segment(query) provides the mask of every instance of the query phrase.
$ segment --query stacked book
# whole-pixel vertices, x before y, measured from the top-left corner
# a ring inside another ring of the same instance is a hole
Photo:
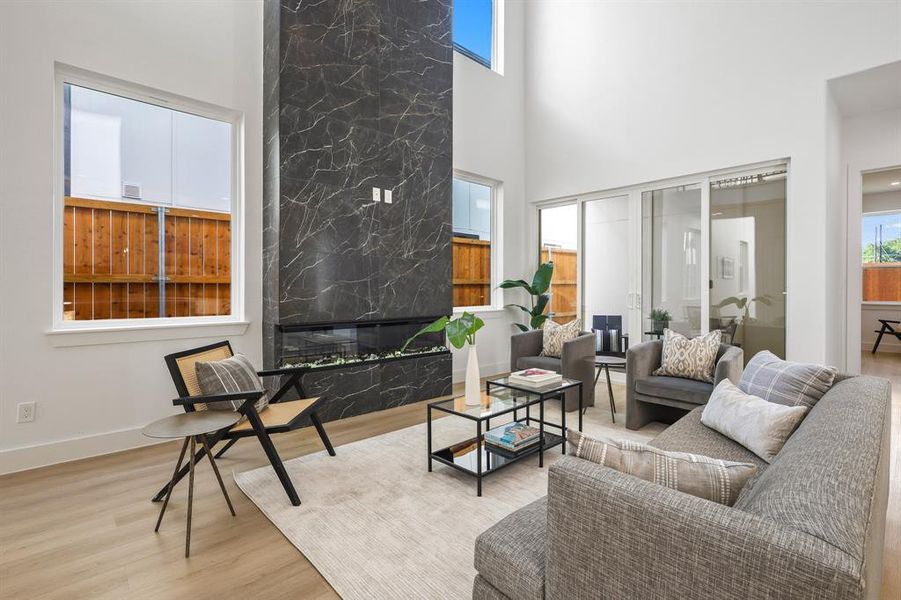
[[[507,452],[515,454],[538,443],[540,432],[538,428],[519,422],[511,422],[492,429],[486,432],[484,436],[486,444],[503,450]]]
[[[507,379],[510,384],[532,388],[543,388],[558,384],[562,381],[562,376],[558,373],[553,371],[537,368],[531,368],[512,373]]]

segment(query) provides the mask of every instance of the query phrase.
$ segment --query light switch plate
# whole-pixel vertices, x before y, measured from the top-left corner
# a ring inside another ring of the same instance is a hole
[[[387,189],[385,190],[384,191],[384,201],[387,205],[392,203],[392,191]]]
[[[381,198],[381,192],[380,188],[374,187],[372,189],[372,198],[373,202],[379,202]]]

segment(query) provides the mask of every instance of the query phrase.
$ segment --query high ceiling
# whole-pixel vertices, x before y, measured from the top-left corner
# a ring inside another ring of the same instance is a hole
[[[830,80],[829,85],[835,100],[843,116],[847,117],[896,108],[901,108],[901,61],[898,61],[842,77]]]

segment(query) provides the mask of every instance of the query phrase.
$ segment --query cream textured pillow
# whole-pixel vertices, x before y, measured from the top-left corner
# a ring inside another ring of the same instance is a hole
[[[574,456],[588,460],[660,485],[728,506],[734,504],[742,488],[757,471],[757,466],[750,464],[726,461],[693,454],[666,451],[629,440],[612,441],[591,438],[576,430],[571,429],[566,432],[569,445],[575,448]]]
[[[579,335],[581,328],[579,318],[564,324],[558,324],[550,320],[546,320],[543,327],[543,348],[540,355],[557,358],[561,357],[564,343],[576,339]]]
[[[727,378],[717,385],[702,412],[701,423],[735,441],[753,452],[768,463],[773,460],[808,411],[807,406],[784,406],[743,392]]]
[[[715,330],[704,335],[690,339],[670,329],[665,329],[664,333],[661,366],[654,371],[654,375],[670,376],[698,380],[710,383],[714,382],[714,370],[721,337],[721,330]]]

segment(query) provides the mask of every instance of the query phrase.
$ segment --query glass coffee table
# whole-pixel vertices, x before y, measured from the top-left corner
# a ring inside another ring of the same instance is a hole
[[[578,397],[579,401],[578,412],[578,430],[582,431],[584,411],[582,397],[582,381],[564,378],[560,381],[550,385],[541,387],[529,387],[510,382],[509,377],[502,377],[486,381],[486,392],[491,393],[492,387],[509,389],[533,394],[539,396],[542,404],[540,408],[543,422],[543,401],[550,399],[560,399],[561,403],[562,423],[565,428],[565,410],[563,410],[565,401],[565,392],[573,388],[578,388]]]
[[[564,455],[566,451],[565,440],[566,423],[564,410],[560,425],[544,421],[544,402],[551,397],[529,391],[503,388],[482,393],[482,403],[477,406],[466,406],[464,396],[429,403],[427,409],[427,441],[428,471],[432,472],[433,460],[476,477],[477,496],[482,496],[482,478],[522,459],[537,453],[539,457],[539,467],[543,467],[543,457],[545,450],[561,445]],[[512,413],[514,421],[537,425],[540,432],[538,443],[514,453],[485,444],[484,433],[491,428],[491,420]],[[434,410],[472,421],[475,425],[475,436],[437,450],[432,450],[432,418]],[[532,417],[532,406],[538,409],[539,418]],[[556,429],[559,433],[553,433],[545,430],[546,426]]]

